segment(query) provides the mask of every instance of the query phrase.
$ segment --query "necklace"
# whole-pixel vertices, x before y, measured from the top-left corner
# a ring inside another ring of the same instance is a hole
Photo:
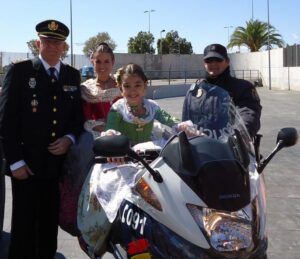
[[[103,81],[98,78],[96,80],[96,85],[102,89],[103,90],[110,88],[111,88],[111,84],[112,86],[111,82],[112,80],[110,76],[108,79]]]
[[[133,118],[132,119],[133,123],[137,125],[136,131],[143,131],[146,123],[141,117],[142,117],[146,115],[146,108],[145,110],[143,103],[140,107],[137,105],[131,105],[127,104],[128,109],[130,113],[131,113]]]
[[[142,117],[146,114],[146,110],[143,105],[142,103],[142,106],[134,105],[128,105],[128,109],[131,114],[136,117]]]

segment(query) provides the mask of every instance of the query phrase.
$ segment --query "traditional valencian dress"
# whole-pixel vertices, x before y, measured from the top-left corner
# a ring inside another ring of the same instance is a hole
[[[169,114],[158,106],[158,104],[152,100],[148,99],[144,99],[143,105],[146,110],[146,114],[142,117],[137,117],[133,115],[129,106],[124,98],[119,100],[113,104],[108,115],[105,130],[112,129],[120,132],[128,137],[132,145],[144,142],[150,141],[153,128],[154,119],[163,124],[171,127],[180,122],[179,120]]]
[[[105,122],[109,111],[111,106],[117,99],[121,97],[120,89],[117,87],[105,89],[101,89],[98,84],[96,79],[90,79],[81,84],[81,93],[83,101],[83,108],[85,120],[84,128],[88,131],[92,133],[94,137],[98,137],[100,134],[97,132],[92,130],[92,128],[98,125],[105,127]],[[113,77],[109,81],[110,85],[115,85]]]
[[[110,231],[113,218],[108,215],[100,204],[98,196],[104,199],[108,198],[114,201],[108,204],[111,207],[118,207],[117,203],[122,199],[129,188],[128,181],[139,169],[133,164],[126,164],[119,166],[115,164],[95,164],[91,169],[82,188],[78,204],[77,223],[81,233],[81,247],[91,258],[96,254],[101,254],[105,249],[106,240]],[[144,99],[143,104],[146,111],[145,115],[139,118],[133,115],[124,97],[114,103],[111,108],[107,117],[106,130],[116,130],[128,137],[132,145],[134,145],[152,140],[152,132],[155,119],[163,124],[172,127],[180,121],[173,117],[159,107],[157,103],[152,100]],[[107,177],[108,183],[104,191],[99,192],[99,183],[107,181],[102,177]],[[104,170],[108,170],[106,174],[98,173]],[[120,190],[116,190],[115,186],[119,186]],[[112,182],[112,187],[109,186]]]
[[[93,130],[93,127],[100,125],[104,128],[107,115],[113,102],[121,97],[119,88],[113,86],[117,85],[112,77],[104,85],[105,89],[101,89],[96,79],[90,79],[81,84],[81,94],[83,101],[83,107],[85,119],[84,129],[88,132],[85,132],[81,135],[76,144],[72,145],[66,157],[64,174],[60,184],[60,217],[59,219],[60,227],[72,235],[79,235],[76,222],[78,197],[80,193],[82,185],[89,171],[91,163],[93,159],[93,153],[92,149],[93,145],[93,139],[100,136],[100,132]]]

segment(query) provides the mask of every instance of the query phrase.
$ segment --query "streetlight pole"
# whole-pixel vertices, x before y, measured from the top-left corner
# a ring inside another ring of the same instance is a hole
[[[230,35],[229,37],[230,33],[229,32],[230,28],[233,28],[233,26],[226,26],[223,28],[227,29],[228,43],[229,45],[230,39]]]
[[[269,11],[269,0],[267,0],[267,7],[268,29],[268,60],[269,76],[269,90],[271,90],[271,63],[270,48],[270,26]]]
[[[72,22],[72,0],[70,0],[70,43],[71,47],[70,45],[71,49],[71,66],[74,66],[73,57],[73,37]]]
[[[148,13],[148,29],[149,37],[150,37],[150,16],[151,12],[155,12],[155,10],[151,9],[149,10],[144,11],[144,13]],[[151,43],[150,38],[149,39],[149,54],[151,54]]]
[[[165,29],[164,29],[160,31],[160,53],[162,56],[162,33],[165,32]]]
[[[148,13],[148,31],[150,34],[150,14],[151,12],[155,12],[155,10],[151,9],[152,10],[148,10],[144,11],[144,13]]]
[[[254,18],[254,7],[253,0],[252,1],[252,22]]]

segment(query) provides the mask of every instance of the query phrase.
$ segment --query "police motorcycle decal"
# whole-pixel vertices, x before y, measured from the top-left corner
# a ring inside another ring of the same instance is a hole
[[[144,233],[144,229],[146,224],[147,218],[145,215],[141,215],[139,211],[138,210],[137,212],[137,207],[133,205],[129,203],[127,203],[123,208],[121,215],[121,222],[129,227],[130,227],[135,231],[136,231],[142,236]],[[135,207],[136,207],[136,208],[132,208]]]
[[[168,258],[191,258],[195,255],[198,255],[200,259],[204,254],[203,250],[187,241],[171,230],[151,217],[151,216],[140,208],[125,199],[121,205],[119,210],[119,214],[117,218],[118,223],[114,225],[116,233],[121,233],[119,237],[123,240],[121,242],[126,250],[128,258],[157,258],[161,259]]]

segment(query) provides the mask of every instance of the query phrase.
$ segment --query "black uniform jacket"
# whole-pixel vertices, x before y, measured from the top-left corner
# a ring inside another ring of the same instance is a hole
[[[80,91],[80,74],[77,70],[68,65],[61,64],[59,79],[56,83],[52,83],[46,71],[39,58],[34,58],[36,59],[23,61],[19,63],[12,64],[5,77],[2,92],[0,99],[0,132],[3,139],[3,146],[7,164],[10,165],[20,160],[24,160],[36,176],[50,178],[57,177],[60,173],[64,155],[56,156],[51,154],[47,149],[50,143],[67,134],[72,134],[76,139],[82,131],[83,119]]]
[[[229,66],[219,77],[215,78],[206,77],[205,80],[209,83],[219,86],[228,91],[233,100],[234,104],[238,107],[241,115],[249,132],[250,136],[254,137],[260,128],[260,120],[262,107],[260,103],[260,99],[254,86],[248,81],[242,79],[238,79],[231,76],[230,73]],[[185,98],[183,106],[182,117],[182,121],[188,120],[192,120],[191,114],[197,112],[197,110],[191,111],[191,107],[196,107],[195,103],[199,102],[199,98],[197,98],[197,83],[196,85],[192,85]],[[193,121],[194,125],[198,123]],[[193,103],[195,105],[190,105]]]

